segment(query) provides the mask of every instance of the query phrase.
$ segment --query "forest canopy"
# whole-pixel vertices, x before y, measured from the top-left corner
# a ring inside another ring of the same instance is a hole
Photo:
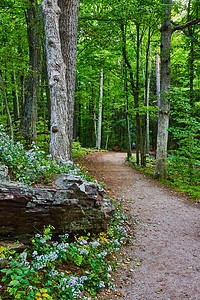
[[[52,105],[52,88],[48,75],[49,51],[45,44],[48,32],[44,24],[45,16],[40,1],[34,0],[3,0],[0,7],[0,99],[1,103],[0,120],[6,131],[16,141],[21,141],[27,148],[34,142],[49,154],[49,145],[51,136],[50,152],[58,140],[69,135],[66,139],[66,159],[71,160],[72,139],[79,142],[82,146],[110,150],[126,150],[129,158],[131,157],[131,144],[136,143],[136,164],[146,165],[146,158],[149,153],[157,153],[157,174],[166,177],[166,166],[170,167],[168,171],[174,173],[174,168],[184,168],[186,174],[190,174],[187,180],[191,184],[196,184],[196,177],[199,172],[199,136],[200,132],[199,117],[200,98],[199,25],[199,0],[187,1],[154,0],[92,1],[88,0],[74,1],[74,11],[70,8],[70,1],[58,1],[59,13],[59,32],[63,62],[66,67],[66,90],[67,94],[66,117],[63,125],[67,133],[61,133],[62,138],[52,140],[53,133],[59,132],[61,123],[57,122],[63,108],[55,113],[53,122],[51,118],[53,114]],[[166,165],[161,162],[166,160],[168,155],[170,162]],[[67,18],[72,13],[71,24]],[[69,6],[65,11],[63,3]],[[77,17],[78,15],[78,27],[76,28]],[[74,47],[68,47],[73,42]],[[186,176],[180,171],[182,177]],[[168,40],[168,45],[163,42]],[[58,146],[59,152],[62,147]]]

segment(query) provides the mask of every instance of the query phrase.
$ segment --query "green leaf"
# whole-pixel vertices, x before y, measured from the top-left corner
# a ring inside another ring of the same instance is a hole
[[[12,280],[9,284],[9,286],[15,286],[20,285],[20,282],[17,280]]]

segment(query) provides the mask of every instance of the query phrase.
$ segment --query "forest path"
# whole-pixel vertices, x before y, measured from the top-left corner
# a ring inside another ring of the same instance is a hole
[[[199,204],[192,204],[183,196],[181,196],[150,177],[130,167],[125,161],[126,154],[117,152],[106,152],[104,153],[92,153],[84,159],[83,164],[92,175],[100,181],[103,181],[109,194],[114,198],[119,199],[124,197],[127,214],[130,216],[130,226],[134,233],[135,238],[132,243],[122,249],[122,262],[116,273],[115,283],[121,295],[119,296],[112,294],[106,296],[104,291],[97,299],[112,299],[153,300],[158,299],[162,300],[189,299],[200,300],[200,230],[199,219],[200,215]]]

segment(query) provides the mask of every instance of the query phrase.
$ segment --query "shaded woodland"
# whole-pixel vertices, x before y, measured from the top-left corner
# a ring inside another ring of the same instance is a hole
[[[200,4],[199,0],[179,1],[111,1],[107,0],[102,2],[86,0],[74,2],[73,8],[70,1],[58,1],[60,50],[61,64],[57,49],[54,53],[45,44],[49,33],[46,23],[45,1],[41,3],[36,0],[26,1],[22,0],[14,1],[8,0],[3,2],[0,8],[1,38],[0,58],[1,62],[0,72],[1,96],[1,123],[14,140],[21,141],[28,147],[34,142],[48,153],[50,144],[50,153],[62,161],[72,159],[72,139],[85,147],[110,150],[125,150],[129,159],[131,157],[132,143],[136,143],[136,164],[145,166],[148,155],[157,153],[155,176],[166,177],[167,155],[171,157],[173,167],[186,170],[190,184],[197,184],[196,178],[199,168],[199,102],[200,93],[199,84],[199,10]],[[65,83],[58,87],[58,99],[54,101],[53,96],[56,89],[53,90],[48,68],[51,58],[54,58],[54,66],[58,64],[65,66]],[[61,102],[63,87],[65,85],[67,101],[59,108],[55,106]],[[64,141],[63,145],[57,144],[58,140]]]

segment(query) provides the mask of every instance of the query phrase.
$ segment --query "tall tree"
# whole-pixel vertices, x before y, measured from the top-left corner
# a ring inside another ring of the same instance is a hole
[[[41,68],[41,34],[39,25],[38,10],[38,5],[37,0],[29,0],[26,15],[27,28],[29,48],[29,69],[26,87],[25,90],[25,101],[23,107],[20,128],[21,133],[29,144],[33,141],[36,142],[37,132],[36,133],[37,115],[37,103],[38,99],[40,78]]]
[[[164,7],[164,17],[161,28],[161,95],[159,112],[158,119],[157,147],[156,164],[154,175],[157,177],[161,177],[166,178],[167,154],[168,133],[169,121],[170,103],[168,97],[171,76],[170,67],[170,51],[171,39],[172,33],[178,30],[182,30],[192,25],[198,24],[200,21],[200,19],[193,20],[181,25],[177,25],[174,27],[171,26],[171,10],[172,0],[162,0]]]
[[[75,99],[76,77],[76,69],[77,47],[77,38],[78,24],[79,2],[81,0],[58,0],[58,4],[61,10],[59,21],[59,30],[61,43],[61,47],[63,59],[66,66],[65,78],[66,82],[67,94],[68,119],[67,124],[67,130],[69,137],[69,160],[72,160],[72,147],[73,133],[74,111]]]
[[[161,28],[161,90],[160,105],[158,117],[158,121],[157,144],[157,157],[156,162],[155,175],[165,177],[166,175],[167,151],[168,133],[170,104],[166,96],[167,96],[169,90],[170,82],[170,47],[172,30],[171,21],[171,8],[172,0],[163,0],[163,4],[165,5],[164,18]]]
[[[44,16],[46,43],[47,61],[47,65],[51,97],[51,119],[50,142],[50,152],[53,158],[65,162],[72,159],[73,118],[74,101],[75,85],[76,53],[76,43],[79,0],[71,1],[70,0],[61,2],[59,7],[56,0],[43,0],[42,4],[42,8]],[[60,27],[59,24],[59,19],[61,13]],[[68,31],[64,34],[65,29]]]

